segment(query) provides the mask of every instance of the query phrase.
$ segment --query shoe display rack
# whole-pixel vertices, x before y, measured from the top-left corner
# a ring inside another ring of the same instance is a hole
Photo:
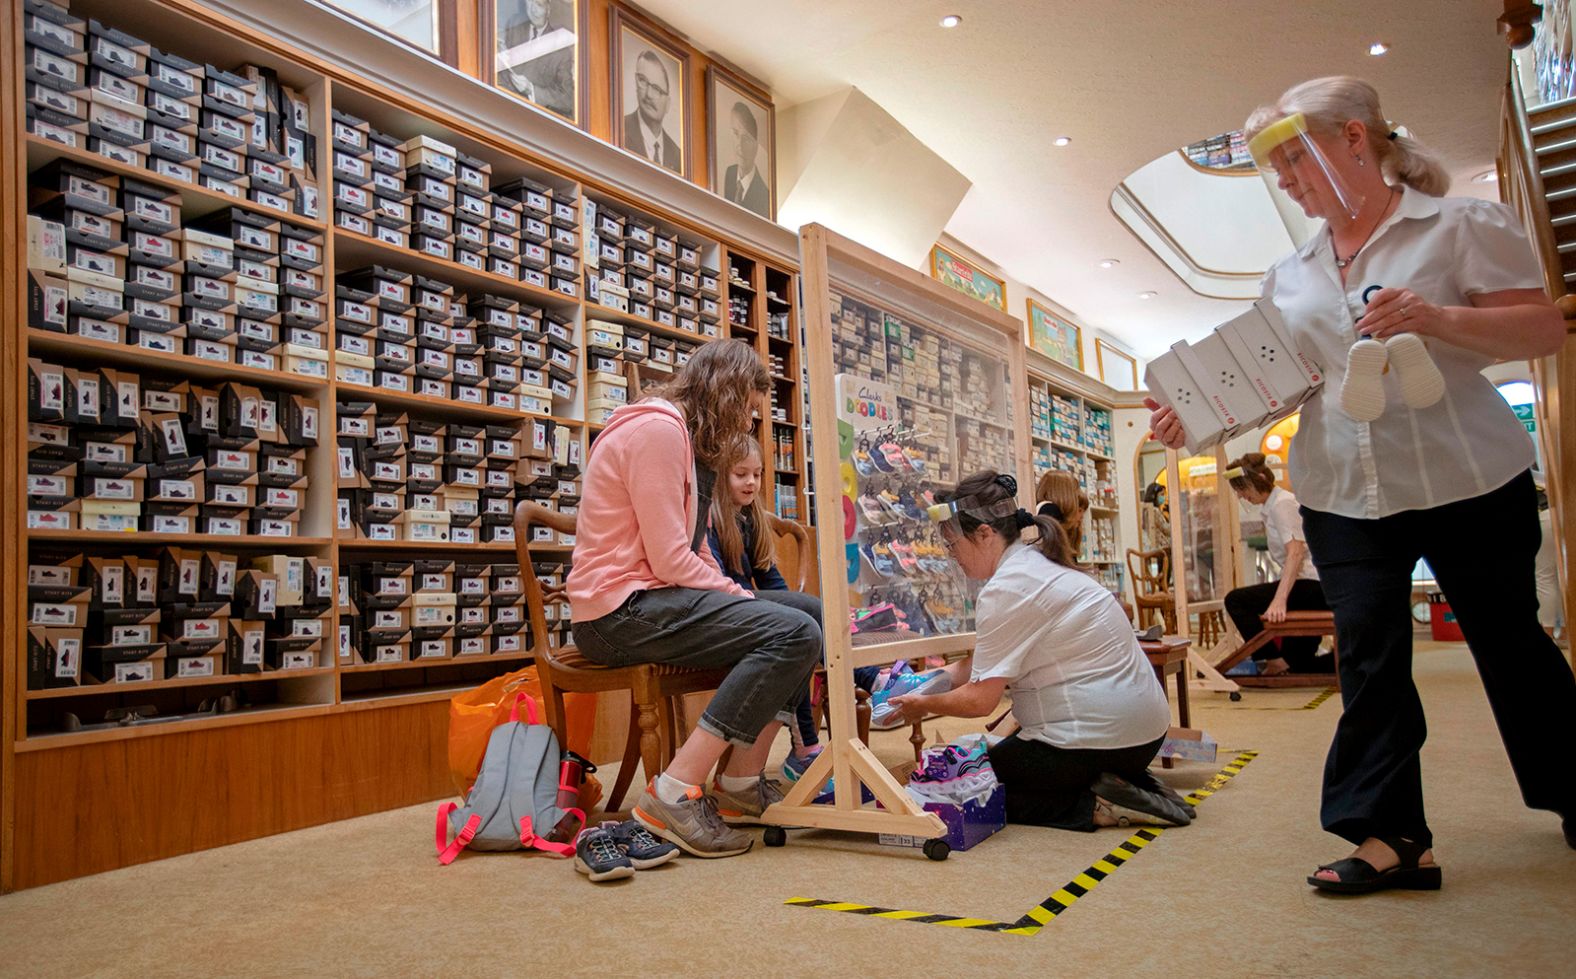
[[[838,435],[814,440],[815,520],[825,623],[848,625],[825,630],[830,734],[824,749],[780,804],[767,811],[767,846],[784,844],[788,825],[935,839],[945,831],[939,818],[923,810],[857,738],[853,672],[858,667],[968,651],[974,642],[965,586],[938,539],[923,506],[928,479],[938,488],[985,467],[1016,475],[1029,471],[1029,438],[1025,421],[1011,406],[1029,403],[1022,324],[816,224],[800,231],[807,372],[812,389],[834,394],[810,399],[812,431]],[[834,780],[833,803],[814,803],[829,778]],[[1020,506],[1032,501],[1031,488],[1020,484]],[[863,806],[864,788],[880,803]]]
[[[1032,350],[1028,352],[1029,424],[1034,484],[1048,471],[1066,471],[1077,477],[1090,505],[1085,521],[1081,559],[1109,590],[1120,595],[1123,587],[1123,556],[1120,541],[1120,503],[1112,426],[1113,405],[1082,391],[1076,378],[1064,377],[1060,366]]]
[[[612,411],[679,367],[701,343],[732,336],[750,343],[773,368],[772,416],[759,429],[783,517],[806,516],[796,273],[571,170],[543,164],[437,106],[413,106],[267,37],[239,33],[184,3],[161,0],[8,0],[14,71],[5,77],[10,296],[2,339],[16,402],[4,414],[9,495],[4,680],[4,888],[35,884],[432,798],[448,791],[443,733],[449,696],[529,661],[517,579],[527,572],[561,585],[574,540],[552,535],[528,542],[531,565],[521,565],[510,517],[519,499],[573,510],[588,448]],[[216,814],[195,837],[161,829],[154,804],[176,793]],[[240,810],[246,771],[287,770],[272,790],[288,801],[265,812]],[[46,842],[61,819],[106,828],[90,843]],[[201,771],[207,788],[192,796],[176,783]],[[567,616],[549,624],[551,642],[567,636]]]

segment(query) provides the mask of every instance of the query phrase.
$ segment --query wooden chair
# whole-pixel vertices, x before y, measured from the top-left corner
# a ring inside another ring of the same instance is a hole
[[[1137,627],[1141,630],[1150,627],[1158,615],[1165,634],[1176,634],[1177,628],[1174,594],[1171,589],[1169,553],[1163,549],[1144,551],[1127,549],[1126,556],[1134,593],[1134,602],[1137,612]]]
[[[618,776],[603,809],[616,812],[632,779],[638,757],[648,778],[655,776],[670,762],[683,733],[676,726],[676,701],[687,694],[715,690],[729,673],[729,669],[696,669],[660,664],[645,664],[616,668],[602,667],[587,660],[573,646],[550,647],[545,612],[547,601],[562,598],[561,589],[548,593],[535,574],[529,544],[534,526],[547,526],[560,533],[575,534],[577,517],[557,512],[535,503],[523,500],[516,506],[513,523],[532,635],[532,651],[542,686],[547,723],[554,729],[561,745],[567,745],[564,698],[565,693],[604,693],[627,690],[631,698],[631,715],[626,745]]]
[[[1335,636],[1334,613],[1327,611],[1289,611],[1284,622],[1272,623],[1262,617],[1263,630],[1252,639],[1245,642],[1217,663],[1215,668],[1223,673],[1239,664],[1277,638],[1292,637]],[[1238,676],[1230,677],[1243,687],[1266,688],[1339,686],[1338,673],[1328,674],[1282,674],[1274,676]],[[1339,657],[1337,648],[1332,655]],[[1338,668],[1338,658],[1334,665]]]

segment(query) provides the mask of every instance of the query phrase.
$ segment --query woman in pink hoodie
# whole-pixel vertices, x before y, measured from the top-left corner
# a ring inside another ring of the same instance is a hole
[[[731,670],[667,770],[653,778],[634,807],[634,819],[697,857],[725,857],[747,852],[753,840],[727,824],[753,821],[781,795],[761,774],[778,726],[791,717],[823,652],[815,598],[786,590],[752,595],[721,573],[705,543],[715,469],[728,442],[750,426],[770,386],[770,376],[754,351],[738,340],[706,343],[659,395],[618,409],[593,445],[584,482],[572,570],[567,583],[576,645],[587,660],[613,668],[646,662]],[[729,743],[736,750],[707,793],[705,783]]]

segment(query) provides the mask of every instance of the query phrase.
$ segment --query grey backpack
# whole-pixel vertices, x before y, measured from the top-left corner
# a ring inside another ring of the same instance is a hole
[[[526,693],[520,693],[508,719],[492,730],[478,775],[462,806],[451,801],[438,808],[435,843],[441,865],[452,863],[462,850],[495,851],[534,849],[564,857],[574,854],[574,846],[562,840],[574,836],[564,824],[569,815],[577,817],[582,828],[586,817],[581,809],[558,807],[560,763],[563,757],[556,735],[549,726],[538,723],[534,701]],[[527,722],[519,721],[520,704],[527,707]]]

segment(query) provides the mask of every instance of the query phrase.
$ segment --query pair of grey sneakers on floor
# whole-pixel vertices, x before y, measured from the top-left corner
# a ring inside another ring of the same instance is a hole
[[[678,847],[654,837],[636,820],[631,819],[617,824],[604,824],[582,830],[576,840],[574,868],[595,883],[632,877],[637,870],[647,870],[668,862],[679,853]]]
[[[1150,773],[1145,772],[1141,780],[1130,781],[1110,773],[1103,773],[1090,787],[1097,798],[1096,811],[1104,811],[1115,819],[1120,826],[1139,825],[1186,826],[1195,819],[1195,807]]]

